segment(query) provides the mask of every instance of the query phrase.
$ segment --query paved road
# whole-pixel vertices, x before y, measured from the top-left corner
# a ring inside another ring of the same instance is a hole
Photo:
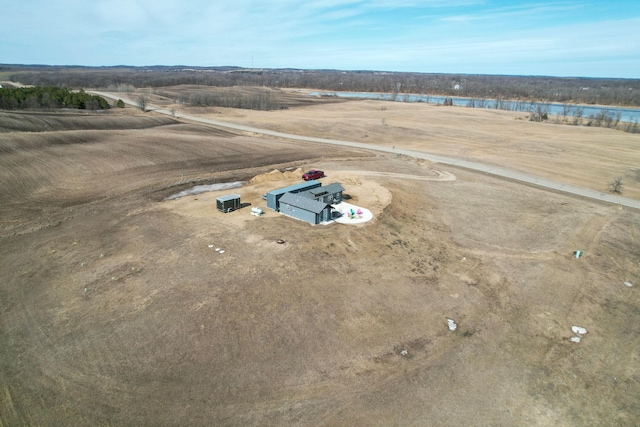
[[[175,112],[175,117],[210,125],[226,128],[300,141],[330,144],[405,155],[428,160],[432,162],[449,165],[480,172],[536,186],[600,201],[632,208],[640,209],[640,201],[573,185],[565,184],[500,167],[433,154],[419,151],[387,147],[355,142],[296,135],[268,130],[210,119],[187,115]],[[107,98],[118,99],[119,95],[94,91],[93,93]],[[153,111],[161,114],[174,115],[171,111],[161,109],[149,108]],[[136,102],[120,97],[127,104],[138,107]]]

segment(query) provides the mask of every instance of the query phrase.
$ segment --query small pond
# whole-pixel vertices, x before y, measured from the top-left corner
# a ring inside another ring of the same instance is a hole
[[[238,188],[242,187],[245,182],[243,181],[236,181],[234,182],[213,184],[207,185],[197,185],[193,187],[167,197],[163,200],[173,200],[178,199],[185,196],[201,194],[201,193],[224,190]]]

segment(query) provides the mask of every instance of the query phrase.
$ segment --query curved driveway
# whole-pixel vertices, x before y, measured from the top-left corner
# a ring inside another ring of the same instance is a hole
[[[220,121],[192,116],[178,113],[174,114],[167,110],[151,108],[149,110],[162,114],[173,115],[177,118],[182,118],[192,121],[232,129],[294,140],[337,145],[369,150],[405,155],[428,160],[432,162],[449,165],[480,172],[536,186],[600,201],[633,208],[640,209],[640,201],[573,185],[565,184],[504,168],[485,164],[432,154],[424,152],[399,148],[390,148],[376,145],[347,141],[304,136],[285,133]],[[107,98],[118,99],[115,95],[103,92],[91,91],[96,94]],[[138,103],[120,97],[125,103],[138,108]]]

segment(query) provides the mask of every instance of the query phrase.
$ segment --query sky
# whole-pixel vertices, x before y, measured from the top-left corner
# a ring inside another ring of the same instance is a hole
[[[89,66],[133,65],[236,66],[250,68],[285,68],[359,70],[442,73],[640,78],[640,0],[598,1],[436,0],[75,0],[0,0],[0,64],[82,65]]]

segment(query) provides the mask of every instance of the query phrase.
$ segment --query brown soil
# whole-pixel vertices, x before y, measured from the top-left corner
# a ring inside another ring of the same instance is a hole
[[[136,113],[111,130],[104,130],[95,116],[82,116],[86,128],[79,130],[75,116],[69,130],[28,132],[11,129],[0,136],[0,425],[485,425],[508,426],[638,425],[640,309],[640,213],[590,202],[485,176],[412,159],[312,144],[246,136]],[[510,113],[417,106],[419,112],[386,103],[355,102],[267,113],[212,110],[231,120],[276,129],[346,139],[368,138],[378,143],[414,148],[427,147],[449,155],[462,154],[567,180],[590,176],[575,164],[559,133],[568,132],[579,163],[589,158],[578,142],[600,147],[603,167],[595,157],[587,167],[605,171],[610,161],[632,162],[615,147],[633,137],[611,131],[529,123]],[[299,181],[300,171],[311,167],[326,170],[325,182],[341,182],[352,202],[372,210],[374,221],[358,225],[312,226],[268,210],[260,196],[268,190]],[[247,180],[242,188],[163,201],[165,197],[195,184]],[[525,131],[554,142],[548,164],[536,165],[542,151],[522,149]],[[247,207],[225,215],[215,210],[216,196],[239,192]],[[578,345],[570,342],[572,324],[589,330]],[[414,137],[417,128],[429,129],[428,143]],[[262,217],[250,216],[250,205],[264,208]],[[447,317],[457,321],[457,331],[447,329]],[[500,149],[486,149],[492,137]],[[585,252],[579,260],[572,255],[577,248]],[[439,120],[415,119],[430,113]],[[568,167],[556,168],[559,156]]]

